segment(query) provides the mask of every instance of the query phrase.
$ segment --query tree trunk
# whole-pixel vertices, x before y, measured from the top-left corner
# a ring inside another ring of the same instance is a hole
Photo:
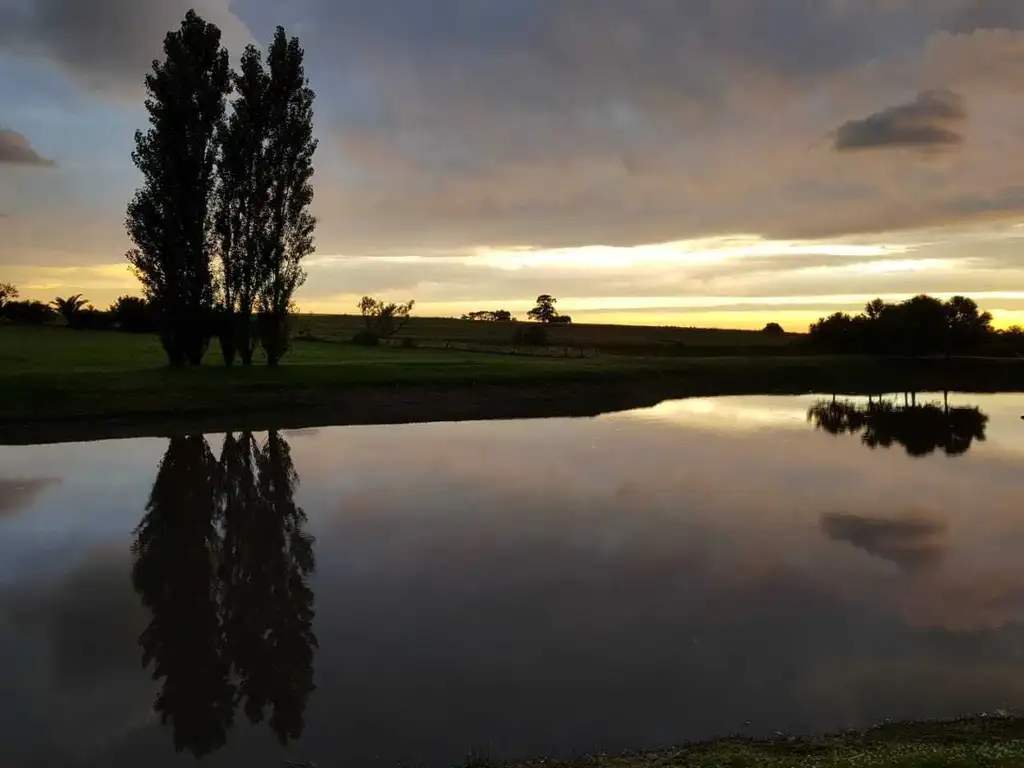
[[[216,333],[225,367],[232,367],[235,361],[237,350],[234,327],[235,319],[235,313],[227,309],[222,309],[217,313],[216,324]]]
[[[252,312],[243,310],[236,317],[234,330],[237,348],[241,359],[242,365],[247,367],[252,365],[252,361],[254,350],[254,343],[252,328]]]
[[[284,312],[266,312],[260,314],[257,319],[257,323],[260,342],[266,355],[268,367],[277,367],[288,349],[289,343],[289,331],[288,314]]]

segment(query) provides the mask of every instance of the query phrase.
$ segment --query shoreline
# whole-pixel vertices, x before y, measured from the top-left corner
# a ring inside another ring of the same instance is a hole
[[[509,768],[683,768],[799,768],[803,766],[826,768],[934,768],[941,765],[967,768],[1021,768],[1024,764],[1024,717],[1000,714],[931,722],[893,722],[862,730],[807,737],[781,735],[766,740],[732,737],[677,747],[615,755],[593,755],[567,759],[538,759],[508,763]]]
[[[476,381],[426,375],[394,381],[347,377],[344,366],[296,366],[271,372],[213,369],[179,372],[158,370],[79,374],[71,383],[54,376],[0,377],[0,399],[13,392],[0,407],[0,446],[165,436],[192,432],[265,431],[270,428],[291,430],[333,426],[379,425],[507,419],[583,417],[652,407],[666,400],[713,396],[829,394],[860,395],[915,391],[1002,392],[1024,391],[1024,361],[981,358],[954,361],[803,358],[691,358],[676,365],[654,368],[648,362],[619,369],[549,371],[533,375],[481,377]]]

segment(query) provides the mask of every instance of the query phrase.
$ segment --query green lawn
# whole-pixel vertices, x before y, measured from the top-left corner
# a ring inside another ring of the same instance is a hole
[[[0,325],[0,428],[21,428],[20,440],[29,440],[34,424],[152,421],[175,421],[184,416],[232,418],[247,413],[293,414],[312,409],[328,410],[320,424],[442,419],[572,415],[651,405],[661,399],[696,395],[822,392],[884,392],[933,389],[989,391],[1024,390],[1024,362],[1012,359],[900,360],[806,355],[681,355],[601,354],[588,358],[495,354],[439,348],[362,347],[334,342],[296,341],[281,367],[224,368],[215,343],[200,369],[169,370],[156,337],[108,332]],[[74,433],[81,439],[107,435],[100,427],[97,432]]]

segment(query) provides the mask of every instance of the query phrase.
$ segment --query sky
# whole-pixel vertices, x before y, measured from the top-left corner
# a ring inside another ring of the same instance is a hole
[[[236,56],[251,41],[265,46],[278,23],[302,39],[317,103],[316,212],[318,250],[308,261],[309,280],[296,297],[302,312],[351,312],[364,293],[395,301],[416,299],[418,314],[452,316],[483,309],[508,309],[522,316],[539,293],[551,293],[577,321],[757,328],[773,320],[794,331],[834,310],[856,310],[874,296],[897,299],[922,292],[971,295],[1004,326],[1024,319],[1024,63],[1024,4],[999,0],[387,0],[0,0],[0,281],[16,283],[28,298],[80,292],[99,306],[139,289],[125,262],[124,206],[141,180],[131,161],[134,131],[146,125],[141,83],[166,34],[191,7],[223,29],[225,43]]]

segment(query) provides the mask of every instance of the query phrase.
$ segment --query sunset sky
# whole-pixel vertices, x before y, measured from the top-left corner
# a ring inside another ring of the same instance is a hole
[[[971,295],[1004,326],[1024,319],[1024,2],[995,0],[195,0],[0,0],[0,281],[18,284],[25,298],[81,292],[99,306],[139,289],[125,262],[124,208],[140,179],[130,159],[134,130],[145,125],[141,82],[163,39],[190,7],[218,25],[235,55],[251,40],[265,45],[277,23],[303,39],[317,104],[317,252],[308,262],[309,280],[296,299],[303,311],[350,312],[361,294],[418,302],[418,315],[443,315],[503,307],[522,315],[539,293],[552,293],[577,321],[754,327],[773,319],[795,331],[834,309],[856,309],[876,295],[894,299],[921,292]]]

